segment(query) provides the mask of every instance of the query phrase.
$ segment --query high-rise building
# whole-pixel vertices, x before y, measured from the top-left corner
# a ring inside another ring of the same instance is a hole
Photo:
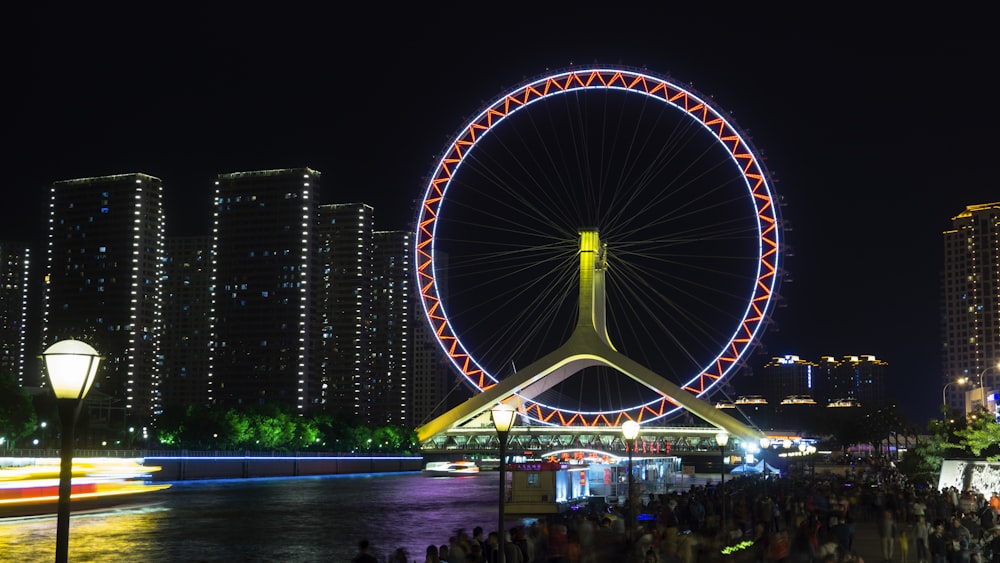
[[[321,363],[319,375],[323,386],[323,405],[329,412],[352,416],[360,420],[368,419],[366,396],[371,376],[372,286],[372,254],[374,213],[371,206],[361,203],[326,204],[319,207],[317,224],[318,246],[318,259],[322,269],[318,294],[317,317]]]
[[[192,405],[208,406],[211,402],[211,388],[209,376],[209,351],[212,330],[211,317],[211,257],[212,237],[206,236],[167,237],[163,293],[163,326],[161,344],[164,359],[161,373],[162,401],[165,409],[177,409]]]
[[[815,384],[813,370],[817,364],[803,359],[796,355],[788,355],[780,357],[775,357],[763,367],[763,394],[768,403],[772,405],[780,405],[782,401],[792,397],[804,398],[809,397],[815,399]]]
[[[0,376],[13,378],[23,385],[38,387],[40,380],[35,369],[28,370],[27,358],[32,355],[28,347],[31,341],[29,329],[29,307],[34,301],[32,293],[34,286],[30,281],[30,247],[22,243],[0,241]]]
[[[104,358],[88,398],[92,411],[90,430],[95,433],[105,432],[110,439],[124,437],[129,426],[153,424],[160,411],[159,379],[161,363],[159,344],[162,311],[161,294],[164,219],[161,180],[145,174],[130,173],[55,182],[51,188],[49,231],[42,342],[45,347],[59,340],[74,338],[90,343]]]
[[[234,407],[263,404],[282,404],[301,414],[320,402],[319,364],[315,349],[316,332],[311,329],[316,305],[314,288],[318,279],[314,234],[320,173],[307,168],[239,172],[218,175],[216,184],[212,258],[213,332],[209,373],[214,404],[224,407]]]
[[[410,425],[412,418],[411,394],[412,378],[410,355],[412,344],[411,310],[414,299],[411,283],[411,244],[412,233],[404,231],[376,231],[373,238],[372,319],[371,357],[372,363],[370,379],[365,385],[368,420],[374,425],[391,424],[401,426]]]
[[[966,388],[950,384],[966,377],[977,387],[981,376],[985,390],[995,391],[1000,383],[1000,372],[993,368],[1000,359],[1000,202],[968,206],[951,220],[951,228],[944,232],[944,269],[942,279],[941,319],[942,349],[942,388],[946,403],[950,408],[965,409]]]
[[[877,407],[885,404],[887,400],[886,392],[888,372],[888,363],[871,355],[860,355],[856,356],[845,356],[838,360],[830,356],[821,357],[818,369],[825,395],[824,403],[843,402],[849,400],[859,403],[863,406]]]

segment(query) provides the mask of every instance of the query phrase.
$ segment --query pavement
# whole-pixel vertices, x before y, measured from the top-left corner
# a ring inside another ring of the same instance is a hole
[[[861,556],[865,563],[882,563],[881,545],[875,520],[855,522],[854,537],[852,547],[852,551]],[[909,540],[908,561],[912,563],[916,563],[916,549],[913,544],[914,540],[911,536]],[[898,543],[894,547],[894,562],[906,563],[900,559]]]

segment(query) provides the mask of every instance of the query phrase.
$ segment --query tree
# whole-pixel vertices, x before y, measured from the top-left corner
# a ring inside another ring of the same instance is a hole
[[[992,415],[985,410],[980,410],[969,417],[964,428],[957,429],[955,433],[960,445],[967,449],[976,457],[985,457],[986,461],[1000,461],[1000,424],[996,423]]]
[[[929,436],[927,440],[909,449],[896,467],[913,483],[936,487],[943,460],[947,457],[973,457],[980,454],[974,452],[973,448],[980,444],[978,435],[974,432],[970,434],[969,421],[961,414],[949,411],[945,406],[940,419],[931,420],[928,425]]]
[[[29,436],[36,429],[37,421],[31,397],[27,391],[16,381],[14,377],[6,374],[0,374],[0,437],[4,438],[6,443],[13,444],[22,438]]]

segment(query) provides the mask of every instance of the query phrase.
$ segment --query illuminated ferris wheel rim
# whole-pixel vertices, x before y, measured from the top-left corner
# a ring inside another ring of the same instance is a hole
[[[435,256],[435,242],[439,213],[452,180],[466,158],[494,127],[518,111],[545,99],[567,93],[590,90],[614,90],[643,95],[675,108],[712,135],[719,145],[723,146],[740,173],[756,212],[754,216],[758,238],[755,285],[739,322],[728,341],[716,356],[682,387],[700,396],[724,379],[749,350],[769,311],[778,279],[779,231],[778,211],[768,178],[756,154],[735,125],[717,109],[689,89],[645,72],[627,68],[596,67],[564,70],[525,82],[489,104],[463,127],[446,148],[431,174],[418,210],[415,228],[415,276],[420,289],[422,310],[437,341],[453,365],[481,392],[499,380],[483,368],[454,332],[438,290]],[[620,412],[644,410],[656,419],[676,411],[663,412],[663,400],[658,398],[647,403],[624,409]],[[610,414],[604,411],[577,412],[541,405],[553,411],[600,417]]]

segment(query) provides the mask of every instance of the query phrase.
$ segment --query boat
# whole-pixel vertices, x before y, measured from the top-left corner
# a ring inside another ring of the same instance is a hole
[[[429,476],[457,476],[474,474],[479,473],[480,469],[476,463],[472,461],[452,461],[450,462],[428,462],[423,471],[423,473]]]
[[[92,458],[75,460],[72,466],[70,508],[72,512],[103,510],[136,504],[140,495],[169,488],[170,484],[146,482],[150,473],[160,470],[160,467],[142,465],[142,459]],[[18,518],[54,515],[58,510],[60,465],[58,459],[40,458],[41,459],[4,460],[11,465],[0,468],[0,518]]]

